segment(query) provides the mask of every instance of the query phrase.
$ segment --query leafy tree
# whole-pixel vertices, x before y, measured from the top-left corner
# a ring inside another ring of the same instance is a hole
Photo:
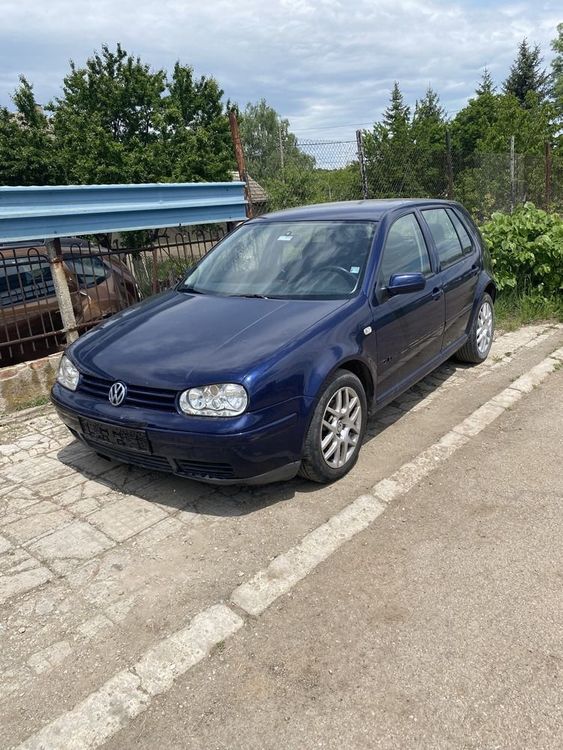
[[[375,124],[372,131],[365,133],[364,142],[366,157],[366,165],[370,195],[376,197],[411,195],[418,195],[420,190],[413,164],[415,145],[409,107],[405,103],[397,81],[392,91],[390,103],[383,115],[382,121]]]
[[[118,44],[114,51],[103,45],[102,52],[88,59],[84,67],[77,67],[72,61],[70,72],[63,81],[63,94],[50,105],[54,133],[66,183],[96,183],[194,181],[227,179],[233,160],[227,119],[221,99],[223,92],[213,78],[195,78],[190,67],[176,63],[170,77],[162,70],[154,71],[139,59],[131,56]]]
[[[498,97],[494,92],[488,71],[485,71],[476,92],[476,96],[470,99],[467,105],[458,112],[451,125],[452,141],[452,146],[455,157],[455,165],[458,171],[473,164],[473,156],[478,150],[480,141],[496,121],[497,113],[497,101]]]
[[[416,102],[411,131],[414,142],[413,154],[416,171],[417,181],[422,195],[435,196],[446,195],[446,160],[445,156],[446,126],[445,111],[441,105],[438,94],[429,86],[423,98]]]
[[[33,88],[25,77],[21,76],[19,86],[12,98],[16,108],[16,113],[11,112],[6,108],[0,108],[0,184],[9,185],[29,185],[56,184],[59,178],[58,162],[55,147],[47,118],[35,99]]]
[[[557,27],[558,36],[552,42],[552,49],[555,54],[552,61],[552,77],[553,83],[552,90],[555,108],[560,122],[563,122],[563,23],[560,23]]]
[[[268,105],[264,98],[255,104],[248,103],[240,116],[240,126],[241,138],[243,143],[248,172],[257,181],[267,183],[270,179],[282,179],[282,173],[286,170],[300,170],[304,171],[313,169],[315,163],[314,159],[301,151],[296,137],[289,129],[289,123],[287,119],[282,119],[272,107]]]
[[[485,66],[482,76],[481,80],[476,89],[475,93],[479,96],[486,94],[495,94],[496,88],[494,82],[489,70]]]
[[[525,37],[520,44],[517,56],[511,68],[503,87],[505,93],[514,95],[523,107],[529,106],[527,97],[529,93],[535,93],[540,101],[544,101],[548,93],[549,87],[549,77],[545,69],[542,69],[542,57],[539,45],[530,46]]]

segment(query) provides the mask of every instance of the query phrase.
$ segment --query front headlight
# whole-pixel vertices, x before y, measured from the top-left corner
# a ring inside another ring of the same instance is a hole
[[[236,384],[217,384],[192,388],[185,391],[180,395],[179,406],[182,412],[186,414],[218,417],[225,416],[237,416],[244,412],[248,404],[248,396],[243,386]]]
[[[57,382],[71,391],[75,391],[78,385],[80,374],[78,370],[67,356],[63,355],[60,361],[57,376]]]

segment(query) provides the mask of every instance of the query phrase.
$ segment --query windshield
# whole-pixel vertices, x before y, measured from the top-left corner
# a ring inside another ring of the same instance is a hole
[[[180,286],[180,290],[202,293],[241,296],[257,296],[282,298],[321,299],[342,299],[354,295],[359,289],[367,261],[375,229],[374,222],[313,221],[281,222],[261,221],[245,225],[224,239],[217,248],[203,259],[197,267],[190,272]]]

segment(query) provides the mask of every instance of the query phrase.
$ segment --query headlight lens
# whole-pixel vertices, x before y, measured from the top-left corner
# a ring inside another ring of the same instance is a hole
[[[67,356],[63,355],[60,361],[57,376],[57,382],[71,391],[75,391],[78,385],[80,374],[78,370]]]
[[[214,384],[188,389],[180,395],[179,404],[180,410],[186,414],[218,417],[223,416],[237,416],[244,412],[248,404],[248,396],[243,386],[236,384]]]

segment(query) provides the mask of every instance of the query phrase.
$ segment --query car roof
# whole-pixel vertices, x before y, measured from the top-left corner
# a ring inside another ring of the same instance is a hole
[[[375,199],[326,203],[287,209],[266,214],[252,221],[264,221],[325,220],[368,220],[377,221],[382,219],[385,214],[403,208],[410,207],[414,208],[438,205],[452,206],[457,204],[453,201],[434,199],[404,199]]]

